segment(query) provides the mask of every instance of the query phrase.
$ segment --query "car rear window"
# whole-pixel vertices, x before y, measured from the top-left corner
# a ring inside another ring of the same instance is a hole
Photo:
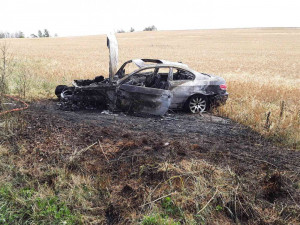
[[[195,77],[194,74],[186,70],[181,69],[177,68],[173,68],[173,80],[194,80]]]

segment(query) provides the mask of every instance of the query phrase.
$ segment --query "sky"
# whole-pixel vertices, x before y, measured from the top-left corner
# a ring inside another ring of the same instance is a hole
[[[300,0],[187,0],[183,1],[173,0],[153,0],[149,1],[141,0],[35,0],[0,0],[0,31],[9,32],[23,31],[27,37],[32,33],[37,34],[38,30],[48,29],[51,35],[58,34],[58,36],[76,36],[104,34],[122,29],[127,31],[132,27],[137,31],[143,30],[147,26],[154,25],[160,30],[212,29],[227,28],[270,27],[300,27]]]

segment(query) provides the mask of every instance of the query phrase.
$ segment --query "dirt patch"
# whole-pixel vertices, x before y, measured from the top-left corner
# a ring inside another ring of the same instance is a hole
[[[287,194],[287,193],[284,189],[284,183],[283,178],[279,172],[272,174],[270,177],[268,176],[265,177],[263,181],[263,185],[262,190],[263,188],[263,194],[264,198],[272,203],[277,199]]]
[[[105,210],[105,214],[107,222],[107,224],[119,224],[119,223],[121,219],[120,213],[118,209],[114,206],[113,205],[109,205],[109,207]]]

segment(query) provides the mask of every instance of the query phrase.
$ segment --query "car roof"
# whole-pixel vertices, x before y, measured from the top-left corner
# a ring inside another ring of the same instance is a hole
[[[134,59],[132,60],[131,60],[135,65],[139,67],[139,70],[147,68],[153,68],[170,67],[174,67],[180,69],[186,70],[193,73],[196,77],[199,77],[200,75],[204,76],[203,75],[210,77],[212,77],[211,76],[207,74],[203,74],[193,70],[188,67],[189,66],[180,62],[173,62],[165,60],[151,59]]]
[[[188,67],[187,65],[180,62],[173,62],[165,60],[153,59],[133,59],[132,62],[140,68],[155,67],[173,67],[173,66],[185,69],[188,69]]]
[[[122,81],[121,82],[137,72],[147,68],[154,68],[169,67],[173,67],[185,70],[192,72],[195,76],[195,80],[196,79],[204,75],[210,77],[212,77],[211,76],[207,74],[203,74],[193,70],[188,67],[187,65],[180,62],[173,62],[165,60],[151,59],[133,59],[124,63],[122,67],[119,70],[127,64],[133,62],[139,69],[136,70],[130,73],[129,75],[122,78],[118,81]]]

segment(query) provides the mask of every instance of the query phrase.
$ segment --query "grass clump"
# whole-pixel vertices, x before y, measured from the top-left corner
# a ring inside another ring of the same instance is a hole
[[[76,215],[72,213],[65,203],[60,201],[56,196],[48,196],[43,198],[35,197],[36,191],[32,189],[28,188],[17,189],[8,184],[0,186],[0,223],[3,224],[68,224],[80,223],[80,218]]]
[[[181,213],[182,215],[180,208],[174,203],[170,197],[167,197],[163,199],[162,203],[162,207],[164,210],[164,211],[167,215],[174,216],[182,216]]]
[[[143,225],[179,225],[180,223],[175,221],[167,216],[163,216],[160,214],[152,214],[154,215],[144,216],[144,217],[141,223]]]

